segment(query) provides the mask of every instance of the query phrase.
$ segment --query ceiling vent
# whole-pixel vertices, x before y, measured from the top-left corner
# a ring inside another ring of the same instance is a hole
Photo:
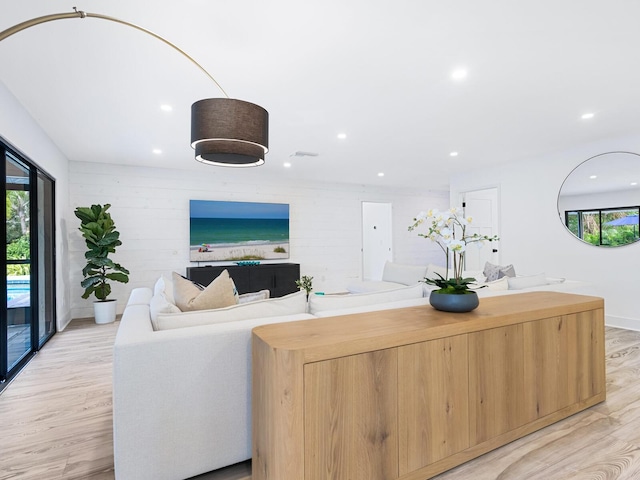
[[[300,151],[296,151],[289,156],[292,157],[315,157],[319,156],[319,154],[314,152]]]

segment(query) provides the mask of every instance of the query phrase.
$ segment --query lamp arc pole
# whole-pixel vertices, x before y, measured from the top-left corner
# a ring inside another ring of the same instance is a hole
[[[208,71],[193,58],[183,50],[171,42],[156,33],[138,25],[110,16],[99,14],[86,12],[78,10],[74,6],[74,12],[53,14],[37,17],[20,23],[0,32],[0,42],[12,35],[31,27],[45,23],[58,20],[77,18],[97,18],[128,26],[145,33],[161,41],[180,53],[189,60],[202,71],[205,75],[211,79],[224,95],[226,98],[230,98],[228,94]]]
[[[232,99],[210,73],[193,58],[177,46],[154,32],[135,24],[111,16],[85,12],[73,7],[74,12],[45,15],[22,22],[0,32],[0,41],[31,27],[52,21],[76,18],[96,18],[128,26],[154,37],[180,53],[201,70],[220,90],[226,98],[213,98],[197,101],[192,105],[191,144],[195,151],[197,161],[211,165],[237,167],[250,167],[264,164],[264,157],[268,150],[268,112],[258,105],[240,100]]]

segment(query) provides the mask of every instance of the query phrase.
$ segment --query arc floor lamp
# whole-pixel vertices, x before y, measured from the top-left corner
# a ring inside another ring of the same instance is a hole
[[[180,48],[159,35],[142,27],[114,17],[81,11],[74,8],[74,12],[54,14],[34,18],[18,24],[0,32],[0,41],[25,29],[50,21],[75,18],[95,18],[118,23],[131,27],[150,35],[168,45],[186,57],[214,82],[224,95],[224,98],[212,98],[200,100],[193,104],[191,110],[191,145],[195,150],[195,158],[202,163],[221,166],[242,167],[256,166],[264,164],[264,158],[268,150],[268,113],[264,108],[252,103],[230,98],[216,80],[196,61]]]

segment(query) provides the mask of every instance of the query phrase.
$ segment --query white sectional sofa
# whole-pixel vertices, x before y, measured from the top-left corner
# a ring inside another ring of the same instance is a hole
[[[164,295],[160,288],[138,288],[133,291],[121,319],[114,346],[113,389],[113,410],[115,473],[117,480],[180,480],[249,459],[251,455],[251,330],[259,325],[429,304],[428,293],[423,283],[408,285],[393,282],[396,288],[360,294],[338,295],[311,295],[308,302],[303,291],[283,297],[211,310],[177,313],[172,308],[158,307],[158,299]],[[518,290],[508,290],[504,280],[492,288],[484,288],[478,291],[480,297],[518,293],[533,290],[575,291],[581,282],[568,282],[540,285],[540,279],[532,278],[521,282],[534,285]]]
[[[515,270],[512,264],[504,267],[487,263],[484,270],[470,270],[462,272],[463,277],[471,277],[477,280],[475,286],[479,297],[484,297],[520,293],[533,290],[544,291],[576,292],[584,287],[588,286],[587,282],[568,280],[561,278],[549,277],[544,273],[515,276]],[[426,278],[435,279],[438,274],[445,277],[447,272],[445,267],[433,264],[423,265],[410,265],[386,262],[383,271],[382,280],[370,280],[353,282],[346,287],[348,291],[355,294],[377,292],[396,289],[406,286],[410,286],[422,281]],[[423,284],[426,298],[436,286]],[[485,276],[489,267],[493,268],[496,278],[489,278]],[[497,272],[502,272],[499,277]]]
[[[207,311],[157,314],[153,323],[150,305],[156,297],[151,288],[138,288],[133,291],[121,319],[114,346],[113,391],[113,412],[115,475],[117,480],[180,480],[249,459],[251,454],[251,330],[258,325],[309,319],[324,316],[428,304],[420,284],[383,292],[359,295],[312,295],[308,303],[304,291],[283,297]],[[181,319],[188,326],[180,327]]]

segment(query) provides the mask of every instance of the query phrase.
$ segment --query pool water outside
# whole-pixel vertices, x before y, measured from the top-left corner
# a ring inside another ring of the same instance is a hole
[[[9,277],[7,280],[7,307],[24,307],[29,306],[30,282],[29,277]]]
[[[7,291],[7,297],[8,301],[10,301],[30,293],[30,289],[13,289],[9,288]]]

